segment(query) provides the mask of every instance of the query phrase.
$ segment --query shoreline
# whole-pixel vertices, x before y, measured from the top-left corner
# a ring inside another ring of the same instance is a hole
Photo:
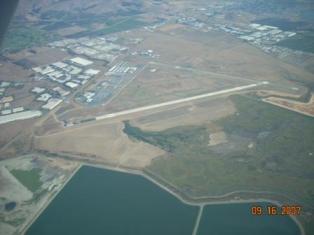
[[[270,199],[263,198],[247,199],[230,199],[222,200],[225,198],[234,195],[240,192],[230,192],[220,196],[195,198],[185,195],[176,188],[174,186],[170,185],[174,190],[171,189],[149,175],[145,171],[138,169],[136,169],[117,167],[99,164],[87,163],[79,163],[79,165],[71,174],[61,187],[49,197],[42,207],[38,210],[34,216],[20,229],[17,231],[21,234],[24,235],[27,231],[38,218],[45,210],[54,199],[62,190],[81,168],[85,166],[91,167],[118,172],[135,175],[143,177],[163,190],[164,190],[172,195],[182,203],[186,205],[199,207],[199,210],[203,211],[204,206],[217,205],[233,204],[256,203],[270,203],[279,206],[284,205],[278,201]],[[300,235],[306,235],[305,231],[303,226],[297,217],[292,215],[288,215],[296,224],[300,231]],[[259,192],[250,191],[250,193],[254,193],[258,194]],[[203,214],[200,214],[198,219],[200,220]],[[217,199],[222,199],[221,201]]]
[[[79,164],[76,169],[73,170],[73,171],[65,181],[59,189],[54,192],[50,195],[48,195],[46,200],[40,208],[36,212],[33,217],[17,230],[18,234],[25,235],[27,231],[39,217],[45,210],[55,198],[64,188],[68,183],[82,167],[82,164]]]

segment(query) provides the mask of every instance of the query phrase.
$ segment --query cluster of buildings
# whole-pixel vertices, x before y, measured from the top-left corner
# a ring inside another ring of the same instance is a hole
[[[278,46],[278,42],[287,39],[296,35],[296,32],[286,31],[274,26],[254,23],[247,25],[239,25],[237,26],[233,23],[217,23],[220,22],[226,22],[226,13],[235,7],[237,8],[237,4],[236,4],[226,2],[209,5],[202,8],[193,8],[184,14],[176,15],[176,22],[182,24],[186,25],[197,30],[205,32],[214,31],[223,31],[234,35],[238,38],[247,42],[259,48],[265,52],[278,56],[282,56],[290,54],[298,54],[300,53],[290,49]]]
[[[134,55],[138,55],[151,58],[158,58],[161,56],[153,51],[155,50],[149,49],[148,50],[138,51],[132,52],[131,55],[136,56]]]
[[[138,66],[131,66],[128,62],[120,61],[114,65],[107,71],[106,76],[108,76],[107,80],[102,82],[92,91],[87,91],[80,95],[77,99],[82,102],[82,101],[92,105],[96,105],[107,102],[109,100],[121,89],[129,82],[134,78],[134,73],[138,70]]]
[[[82,37],[84,38],[72,39],[67,39],[59,41],[54,42],[49,44],[51,47],[55,47],[64,48],[75,54],[84,56],[91,59],[100,60],[106,61],[110,63],[121,53],[125,52],[129,49],[114,43],[119,38],[115,37],[94,37],[96,38]]]
[[[249,25],[249,28],[245,29],[241,29],[238,27],[227,26],[223,25],[224,26],[219,26],[220,29],[224,31],[232,34],[237,36],[238,38],[243,40],[260,48],[264,51],[269,53],[274,51],[274,48],[277,43],[290,37],[296,36],[296,32],[284,31],[282,30],[277,27],[253,23]]]
[[[23,87],[24,85],[20,82],[15,82],[4,81],[0,82],[0,124],[2,124],[18,120],[29,119],[29,118],[38,117],[42,115],[41,111],[33,111],[25,109],[25,107],[21,106],[17,106],[15,100],[14,96],[12,95],[7,94],[7,90],[10,89],[19,89]]]
[[[100,72],[101,71],[91,68],[93,61],[80,57],[75,57],[70,59],[53,63],[43,66],[33,68],[31,69],[35,72],[34,79],[38,81],[42,81],[46,80],[53,84],[49,85],[50,86],[45,85],[33,87],[29,90],[22,91],[23,94],[32,94],[35,98],[32,100],[38,102],[28,106],[30,107],[17,106],[17,104],[25,103],[15,99],[14,95],[8,95],[7,89],[10,89],[10,94],[14,94],[13,88],[19,88],[23,87],[23,83],[4,81],[0,82],[0,124],[18,120],[27,119],[41,116],[44,111],[52,110],[62,103],[76,88],[83,85]],[[29,110],[34,109],[36,110]]]
[[[160,22],[153,25],[147,26],[144,27],[144,29],[150,32],[153,32],[160,27],[166,24],[166,20],[165,22],[164,20]]]
[[[87,67],[93,64],[93,62],[89,60],[79,57],[74,57],[74,58],[64,61],[55,62],[55,63],[40,67],[32,68],[36,73],[36,78],[39,80],[46,79],[59,84],[53,88],[48,90],[48,89],[40,87],[34,87],[31,92],[36,95],[36,101],[45,103],[40,108],[47,110],[51,110],[58,106],[59,104],[63,102],[63,99],[67,96],[74,90],[81,85],[85,84],[89,80],[101,71],[89,68]]]
[[[24,111],[24,107],[14,107],[13,103],[15,100],[13,96],[11,95],[7,95],[7,91],[9,88],[14,89],[18,89],[23,87],[23,84],[19,82],[2,81],[1,83],[0,81],[0,116],[16,113]]]
[[[40,67],[33,68],[33,71],[36,72],[36,80],[48,79],[52,81],[63,85],[71,89],[73,89],[79,86],[84,84],[91,78],[100,72],[100,71],[92,69],[87,69],[88,66],[93,64],[93,62],[89,60],[80,57],[76,57],[69,60],[57,62],[55,63]]]
[[[203,22],[202,22],[199,20],[193,17],[179,17],[181,18],[177,19],[177,23],[183,24],[191,27],[195,29],[199,29],[198,30],[203,28],[207,25]]]
[[[14,97],[12,96],[5,96],[0,99],[0,104],[1,116],[3,115],[7,115],[12,113],[16,113],[19,112],[24,111],[24,107],[17,107],[13,108],[12,104],[14,100]]]
[[[295,32],[287,31],[282,30],[277,27],[268,25],[264,25],[255,23],[250,24],[244,27],[242,25],[241,27],[232,25],[222,24],[212,24],[210,25],[203,21],[194,17],[183,16],[176,19],[177,23],[183,24],[193,28],[204,32],[215,31],[223,31],[234,35],[238,38],[247,42],[263,50],[264,52],[273,54],[280,55],[284,53],[288,54],[291,53],[291,50],[277,46],[277,43],[288,38],[295,36],[296,34]],[[211,17],[215,15],[214,13],[205,13],[206,16]],[[205,7],[203,10],[206,11]]]
[[[115,77],[120,76],[122,76],[126,74],[127,73],[134,73],[137,69],[137,67],[131,66],[126,62],[122,61],[120,62],[119,62],[109,69],[106,75],[111,76],[109,75],[114,75]]]
[[[39,87],[35,87],[30,91],[35,94],[36,98],[36,101],[43,103],[44,104],[40,107],[44,110],[51,110],[53,109],[63,102],[63,98],[64,98],[71,93],[70,92],[63,89],[64,88],[59,87],[55,87],[51,90],[45,88]]]
[[[61,78],[56,78],[54,72],[52,77],[47,74],[42,74],[47,78],[62,84],[69,89],[74,89],[80,85],[82,85],[91,77],[96,75],[99,71],[91,69],[84,70],[85,66],[89,65],[82,60],[84,56],[88,60],[95,60],[104,61],[111,64],[117,57],[128,52],[129,48],[119,44],[119,37],[115,35],[109,35],[104,37],[84,37],[76,39],[67,39],[50,43],[49,46],[60,48],[78,56],[75,60],[71,59],[68,64],[67,71],[62,63],[67,63],[65,62],[61,62],[50,65],[54,70],[63,71],[63,76],[57,75]],[[86,103],[90,105],[97,105],[102,104],[111,98],[120,88],[132,78],[132,74],[136,72],[137,68],[138,67],[129,65],[127,62],[121,61],[112,66],[106,73],[107,79],[101,82],[95,87],[78,94],[75,98],[79,103]],[[142,39],[134,40],[134,44],[141,43]],[[147,30],[152,30],[161,25],[157,24],[153,27]],[[150,56],[155,56],[152,51],[147,54]],[[35,72],[41,73],[39,70]]]

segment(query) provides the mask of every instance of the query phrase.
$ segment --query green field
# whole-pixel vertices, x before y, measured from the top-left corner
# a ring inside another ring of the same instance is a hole
[[[71,35],[72,38],[77,38],[87,36],[100,36],[113,33],[116,33],[133,29],[138,28],[145,25],[146,23],[142,21],[138,20],[134,18],[129,18],[131,19],[124,19],[119,22],[116,23],[110,22],[110,25],[102,29],[97,30],[93,31],[88,30],[88,31],[81,32]]]
[[[211,195],[215,196],[238,190],[267,191],[287,196],[294,199],[308,210],[314,210],[314,147],[313,143],[314,137],[314,119],[243,96],[233,96],[231,98],[238,111],[233,115],[215,122],[226,132],[228,143],[208,147],[208,138],[210,131],[206,126],[194,127],[179,127],[159,132],[150,132],[141,130],[126,123],[125,132],[133,138],[160,147],[168,152],[169,157],[155,160],[148,169],[158,176],[175,185],[184,193],[191,196],[206,196]]]
[[[282,41],[277,44],[279,46],[285,47],[290,49],[295,50],[312,53],[314,53],[314,34],[312,31],[311,33],[307,33],[299,34],[298,35],[291,38],[286,39]]]
[[[37,168],[33,168],[35,169],[27,170],[23,170],[15,169],[10,172],[15,176],[15,178],[18,180],[27,188],[31,191],[34,192],[36,192],[40,188],[42,184],[40,180],[40,174],[41,170]]]
[[[16,52],[30,47],[43,45],[47,43],[55,37],[50,33],[48,33],[38,28],[32,26],[12,25],[9,29],[4,38],[3,44],[1,47],[1,51],[14,52]]]
[[[186,148],[188,145],[194,148],[201,147],[208,142],[208,136],[207,131],[205,127],[185,127],[169,129],[163,132],[144,132],[140,129],[136,127],[131,126],[127,120],[125,124],[124,132],[133,138],[140,140],[153,145],[157,146],[166,151],[175,153],[179,151],[183,148]]]
[[[217,195],[235,190],[272,190],[279,193],[285,193],[289,192],[295,196],[301,196],[309,202],[314,202],[314,191],[310,186],[314,181],[314,163],[314,159],[309,156],[314,150],[312,142],[314,138],[314,120],[310,118],[251,99],[235,95],[232,99],[238,110],[237,114],[215,122],[224,129],[228,138],[228,143],[212,147],[208,146],[210,131],[204,126],[177,127],[160,132],[148,132],[132,126],[126,121],[124,132],[133,138],[159,147],[169,152],[170,158],[154,161],[150,169],[175,184],[186,189],[194,196],[199,196],[211,194]],[[295,192],[295,188],[304,188],[307,193],[300,195]],[[248,148],[249,143],[253,143],[253,148]],[[290,185],[283,183],[288,181]]]
[[[101,30],[97,31],[100,34],[107,34],[119,32],[129,30],[140,27],[145,25],[145,23],[136,19],[134,19],[130,18],[132,19],[121,20],[123,21],[113,24],[110,26]]]

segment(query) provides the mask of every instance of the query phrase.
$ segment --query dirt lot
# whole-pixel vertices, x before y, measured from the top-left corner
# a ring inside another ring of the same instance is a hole
[[[24,50],[15,54],[10,54],[9,57],[11,60],[16,61],[23,59],[26,59],[32,63],[37,66],[42,65],[44,65],[56,62],[64,59],[70,56],[65,52],[58,49],[51,48],[47,47],[37,47],[32,50],[36,53],[32,53],[27,50]]]
[[[0,81],[14,81],[21,82],[21,80],[26,79],[31,73],[30,71],[22,69],[21,67],[14,64],[2,61],[0,61],[0,75],[1,73]]]
[[[159,31],[163,32],[167,32],[182,28],[184,27],[183,25],[179,24],[168,24],[159,28]]]
[[[296,94],[286,93],[276,91],[268,90],[259,90],[259,91],[255,93],[260,97],[265,97],[265,98],[273,96],[278,97],[282,97],[296,99],[300,98],[300,94]],[[299,88],[295,88],[295,90],[297,89]]]
[[[0,148],[2,148],[4,146],[11,140],[20,133],[26,129],[25,127],[29,127],[33,125],[36,121],[36,119],[30,119],[28,120],[18,121],[6,124],[2,124],[1,126],[0,143]],[[3,157],[1,153],[0,159]]]
[[[144,143],[136,142],[131,140],[122,132],[123,124],[121,123],[103,124],[101,123],[96,125],[64,130],[63,132],[53,134],[45,136],[35,137],[35,148],[38,149],[54,153],[68,154],[77,159],[84,159],[93,162],[93,161],[97,162],[106,163],[111,165],[140,168],[149,165],[152,159],[163,154],[163,151],[157,148]]]
[[[58,129],[62,128],[62,123],[61,123],[56,120],[54,115],[53,115],[46,120],[40,125],[36,126],[34,126],[34,131],[36,135],[42,135],[58,131]]]
[[[224,73],[225,74],[240,76],[247,78],[269,80],[277,80],[283,77],[287,72],[292,73],[297,77],[304,76],[311,80],[312,75],[301,70],[291,65],[279,61],[271,56],[264,53],[258,49],[227,34],[215,31],[207,33],[196,32],[192,29],[185,28],[178,29],[173,32],[167,33],[160,33],[156,32],[152,33],[146,31],[136,32],[136,35],[128,34],[128,37],[140,37],[144,39],[142,43],[138,46],[138,50],[145,50],[149,49],[153,50],[161,56],[156,60],[168,64],[185,66],[208,71]]]
[[[312,93],[312,96],[309,102],[308,103],[304,103],[286,99],[282,98],[275,97],[271,97],[264,99],[264,101],[281,107],[297,112],[314,117],[314,96]]]

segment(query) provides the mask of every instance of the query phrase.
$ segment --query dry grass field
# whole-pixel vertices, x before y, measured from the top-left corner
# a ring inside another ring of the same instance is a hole
[[[236,81],[227,76],[214,74],[203,72],[192,71],[180,68],[173,68],[166,65],[151,63],[145,68],[129,86],[122,91],[120,95],[115,98],[106,108],[109,111],[116,111],[164,102],[192,96],[202,94],[249,84],[249,81],[238,80]]]
[[[9,57],[11,60],[16,61],[23,59],[26,59],[32,63],[36,65],[43,65],[53,63],[57,61],[59,61],[69,57],[69,55],[65,52],[58,49],[51,48],[47,47],[37,47],[32,49],[37,53],[28,52],[30,51],[26,49],[14,54],[10,54]],[[25,70],[24,73],[25,75]]]
[[[56,120],[54,115],[48,118],[49,119],[44,120],[42,124],[37,126],[36,124],[34,127],[34,131],[36,135],[43,135],[55,132],[62,128],[62,124]]]
[[[10,142],[13,138],[27,129],[26,127],[31,127],[37,121],[34,119],[28,119],[30,120],[25,120],[4,124],[1,125],[0,144],[0,149]],[[1,158],[2,157],[6,157],[1,154],[0,155],[0,160]]]
[[[282,62],[266,54],[254,47],[230,36],[219,32],[201,33],[188,28],[171,24],[160,27],[166,31],[158,30],[154,32],[150,32],[140,29],[128,32],[123,34],[126,40],[134,38],[142,38],[143,40],[140,44],[131,46],[133,51],[140,52],[152,50],[160,57],[154,58],[137,55],[125,57],[125,60],[131,63],[146,65],[144,70],[140,72],[130,84],[106,106],[76,108],[57,116],[59,120],[69,120],[81,117],[98,115],[162,102],[190,96],[267,80],[270,84],[266,89],[300,95],[306,90],[302,85],[297,85],[289,80],[300,80],[304,81],[312,79],[312,75],[294,66]]]
[[[215,32],[205,33],[195,33],[193,30],[184,28],[176,28],[167,32],[156,32],[152,33],[144,31],[137,31],[135,36],[130,32],[127,36],[132,38],[136,36],[143,38],[143,42],[137,46],[136,51],[153,50],[159,57],[152,59],[147,58],[147,64],[145,68],[128,87],[127,87],[105,108],[108,112],[121,110],[134,107],[162,102],[193,95],[266,80],[271,82],[270,90],[288,93],[294,93],[299,94],[304,92],[304,87],[301,85],[297,85],[289,80],[295,80],[306,81],[312,79],[312,74],[306,72],[294,66],[281,62],[274,58],[249,45],[222,33]],[[136,56],[128,59],[132,61],[143,60],[142,56]]]
[[[169,24],[165,25],[159,28],[159,31],[162,32],[170,32],[174,30],[183,28],[184,26],[180,24]]]
[[[146,130],[153,131],[160,131],[178,126],[178,125],[183,126],[206,124],[210,125],[212,127],[209,129],[215,129],[215,126],[212,122],[221,118],[228,116],[232,114],[236,111],[232,103],[228,99],[222,98],[215,98],[217,99],[212,99],[195,102],[179,106],[169,109],[146,115],[133,119],[132,118],[132,123],[137,126]]]
[[[140,37],[144,39],[142,43],[138,46],[138,50],[151,49],[161,56],[157,60],[166,64],[179,65],[187,67],[237,76],[245,78],[265,80],[277,80],[284,77],[284,73],[290,73],[297,77],[304,77],[311,79],[312,75],[291,65],[281,62],[277,59],[248,44],[241,41],[227,34],[215,31],[206,33],[196,32],[192,29],[186,28],[178,28],[167,33],[149,32],[144,31],[136,32],[136,35],[132,35],[132,32],[128,34],[128,37]]]
[[[0,81],[12,81],[21,82],[21,79],[26,78],[31,74],[31,72],[23,69],[19,66],[15,65],[16,64],[6,62],[4,61],[0,61],[0,75],[1,73]]]
[[[71,129],[67,129],[61,132],[48,135],[35,137],[34,146],[37,149],[47,151],[53,153],[72,156],[78,160],[85,160],[89,162],[106,163],[111,165],[128,167],[141,168],[149,165],[152,159],[163,154],[163,151],[153,146],[144,143],[131,141],[122,131],[123,126],[122,123],[118,123],[104,124],[100,123],[95,125]]]
[[[69,26],[71,27],[62,28],[57,31],[57,33],[61,36],[66,36],[77,33],[81,32],[85,30],[83,27],[77,26]]]

